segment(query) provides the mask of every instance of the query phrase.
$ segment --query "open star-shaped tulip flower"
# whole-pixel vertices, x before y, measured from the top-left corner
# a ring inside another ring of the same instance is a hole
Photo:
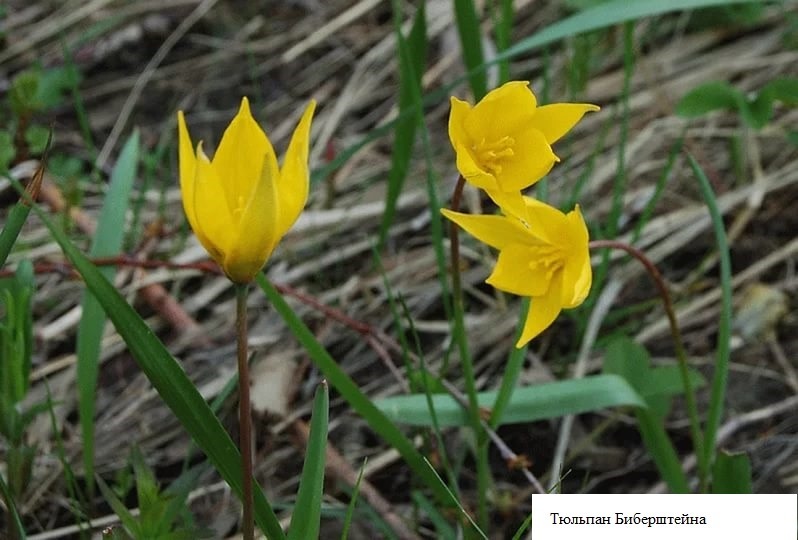
[[[242,284],[250,282],[262,268],[280,240],[297,219],[307,200],[309,189],[308,155],[311,121],[315,107],[314,100],[307,106],[293,134],[281,168],[269,139],[251,115],[248,99],[244,96],[238,113],[226,129],[212,161],[204,152],[202,142],[197,145],[196,154],[181,110],[178,114],[180,181],[184,209],[190,225],[203,246],[233,282]]]
[[[474,106],[452,96],[449,123],[449,136],[455,151],[458,170],[469,183],[486,191],[496,204],[508,212],[519,215],[524,213],[524,203],[520,192],[543,178],[558,160],[550,146],[573,128],[586,112],[599,110],[595,105],[579,103],[558,103],[538,107],[536,98],[525,81],[511,81],[490,92]]]
[[[442,213],[480,241],[499,250],[496,266],[486,281],[497,289],[518,295],[531,297],[530,307],[522,333],[516,346],[520,348],[552,324],[562,309],[572,308],[581,304],[589,293],[592,281],[588,244],[588,231],[578,206],[572,211],[566,214],[553,207],[529,197],[523,197],[523,215],[471,215],[443,209]]]

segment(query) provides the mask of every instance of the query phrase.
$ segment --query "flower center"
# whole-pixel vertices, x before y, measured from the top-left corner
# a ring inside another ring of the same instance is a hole
[[[540,268],[544,269],[546,273],[546,280],[550,281],[555,273],[561,269],[565,263],[565,254],[561,248],[551,245],[542,245],[531,248],[531,257],[527,264],[531,271]]]
[[[506,159],[514,156],[514,152],[513,147],[515,143],[515,139],[509,136],[505,136],[500,139],[495,141],[488,141],[484,138],[478,143],[471,146],[477,162],[484,170],[494,175],[502,173],[502,161]]]

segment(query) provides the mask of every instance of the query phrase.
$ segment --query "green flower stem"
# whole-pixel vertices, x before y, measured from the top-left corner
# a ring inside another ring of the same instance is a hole
[[[468,399],[469,419],[476,441],[475,461],[476,465],[478,501],[477,524],[484,530],[488,523],[488,515],[487,496],[490,482],[488,460],[488,437],[481,423],[482,419],[478,402],[475,373],[471,357],[467,349],[465,334],[462,286],[459,262],[460,258],[459,247],[459,226],[453,221],[450,226],[450,249],[453,305],[456,340],[459,346],[459,353]],[[460,203],[465,182],[465,178],[460,174],[452,196],[451,211],[459,211]]]
[[[677,359],[685,391],[685,399],[695,453],[698,458],[699,479],[701,486],[705,485],[708,472],[704,450],[704,443],[699,420],[696,395],[691,383],[688,369],[687,356],[671,299],[663,277],[655,265],[643,252],[628,244],[613,240],[594,240],[589,243],[589,247],[593,249],[609,248],[622,250],[640,262],[652,278],[657,287],[668,319]]]
[[[242,536],[244,540],[254,540],[253,489],[252,436],[250,396],[250,383],[247,344],[247,308],[246,308],[248,284],[236,284],[236,322],[239,393],[239,416],[240,448],[242,459],[242,497],[243,511]]]

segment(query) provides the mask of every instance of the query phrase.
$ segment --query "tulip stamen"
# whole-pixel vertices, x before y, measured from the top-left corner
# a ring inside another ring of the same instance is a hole
[[[515,144],[515,139],[509,136],[505,136],[495,141],[488,141],[483,137],[478,144],[472,145],[472,149],[475,154],[477,162],[487,171],[495,175],[502,173],[502,166],[501,162],[506,159],[511,158],[515,155],[513,148]]]

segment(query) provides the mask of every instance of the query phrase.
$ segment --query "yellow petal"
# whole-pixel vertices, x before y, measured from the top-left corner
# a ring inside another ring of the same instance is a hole
[[[196,166],[196,159],[193,147],[188,130],[186,126],[184,115],[182,111],[178,111],[179,153],[179,169],[180,185],[184,209],[190,225],[193,231],[197,229],[197,223],[195,215],[194,202],[194,182]]]
[[[526,208],[526,220],[529,226],[530,234],[535,236],[548,243],[557,246],[561,246],[566,249],[569,239],[567,225],[566,215],[558,209],[552,206],[530,197],[524,197]]]
[[[533,125],[542,132],[549,144],[556,142],[576,125],[586,112],[599,110],[598,106],[590,104],[574,103],[558,103],[542,106],[536,110],[533,120]]]
[[[225,197],[221,182],[202,148],[202,141],[197,148],[197,156],[196,171],[194,183],[194,207],[197,226],[194,230],[199,240],[215,261],[223,268],[225,256],[235,239],[236,233],[231,215],[225,202]]]
[[[527,128],[511,132],[509,136],[515,141],[512,147],[513,155],[500,161],[501,171],[496,176],[499,189],[506,192],[523,190],[537,182],[549,172],[558,159],[545,139],[542,133],[536,129]]]
[[[238,112],[226,129],[213,159],[213,166],[223,183],[224,192],[231,213],[242,208],[260,180],[265,154],[276,155],[266,135],[251,114],[248,99],[244,97]]]
[[[242,213],[236,228],[236,238],[225,258],[225,272],[231,280],[237,283],[249,283],[263,267],[282,235],[278,229],[282,209],[278,194],[278,185],[279,170],[274,156],[266,154],[261,178]]]
[[[309,190],[309,175],[308,158],[311,122],[315,108],[316,102],[311,100],[304,112],[294,132],[284,159],[277,186],[277,194],[279,202],[279,210],[277,226],[278,239],[283,236],[294,223],[300,214],[306,203]]]
[[[535,97],[525,81],[511,81],[488,93],[485,97],[476,104],[464,120],[464,127],[469,136],[471,141],[476,142],[483,140],[493,141],[521,130],[528,126],[534,114],[537,102]]]
[[[501,210],[505,215],[513,217],[527,223],[527,209],[525,203],[525,198],[520,191],[505,192],[498,190],[486,189],[485,191]]]
[[[441,209],[441,213],[483,243],[500,250],[514,243],[523,244],[529,240],[528,234],[518,222],[503,216],[493,215],[476,215],[454,212],[448,209]]]
[[[590,260],[588,244],[589,240],[588,231],[578,204],[575,209],[567,214],[566,219],[569,239],[567,246],[569,252],[566,265],[563,271],[563,289],[562,304],[564,308],[572,308],[581,304],[589,293],[592,283],[592,271]]]
[[[560,298],[561,298],[561,279],[554,279],[551,283],[550,287],[546,294],[540,296],[536,296],[531,299],[530,306],[522,333],[516,345],[517,348],[521,348],[532,339],[534,338],[551,325],[559,314],[561,310]]]
[[[550,287],[551,277],[547,275],[546,269],[544,265],[531,266],[527,263],[534,257],[533,248],[517,244],[510,244],[500,251],[496,265],[486,282],[497,289],[521,296],[532,296],[537,297],[546,293]]]
[[[451,96],[450,103],[450,113],[448,125],[448,131],[450,140],[453,148],[457,151],[459,145],[468,146],[471,144],[465,131],[465,120],[471,110],[471,106],[466,102]]]

